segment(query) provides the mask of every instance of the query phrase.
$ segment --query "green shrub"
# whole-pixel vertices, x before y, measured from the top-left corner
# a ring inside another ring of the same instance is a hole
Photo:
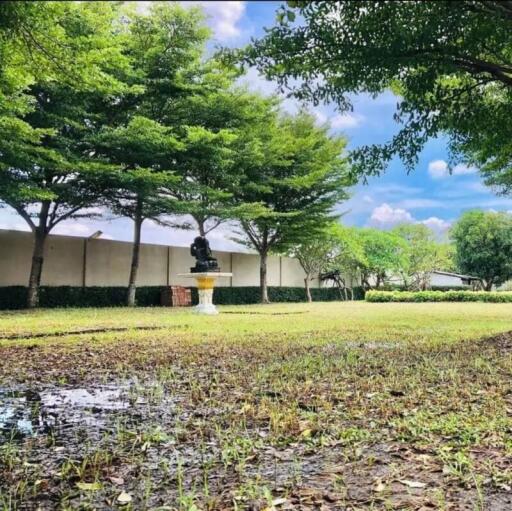
[[[512,292],[492,292],[459,290],[445,291],[433,291],[407,292],[409,291],[368,291],[365,296],[365,300],[369,302],[463,302],[490,302],[495,303],[512,302]]]
[[[219,287],[214,289],[214,303],[221,305],[254,304],[260,302],[260,288],[256,286],[252,287]],[[306,301],[305,289],[301,287],[269,287],[268,291],[270,302],[302,302]],[[333,301],[342,300],[338,290],[334,288],[314,288],[310,290],[314,301]],[[354,288],[354,299],[359,300],[364,299],[364,291],[360,288]],[[195,289],[193,288],[193,298]]]
[[[40,291],[40,306],[44,308],[67,307],[101,307],[124,306],[126,299],[126,287],[79,287],[65,286],[53,287],[41,286]],[[216,287],[214,291],[214,303],[222,305],[254,304],[260,301],[260,287]],[[0,287],[0,310],[24,309],[26,302],[27,288],[22,286]],[[304,287],[269,287],[269,297],[272,302],[304,302],[306,298]],[[136,295],[136,301],[139,306],[159,306],[162,286],[142,286],[137,288]],[[333,301],[341,299],[338,290],[333,288],[311,289],[314,301]],[[354,299],[364,299],[364,293],[362,288],[354,288]],[[192,290],[192,304],[198,304],[197,290],[194,286]]]
[[[461,285],[457,286],[431,286],[428,291],[444,291],[442,292],[451,291],[470,291],[473,289],[468,285]],[[410,291],[402,285],[394,284],[387,284],[379,288],[383,291],[399,291],[403,292],[405,291]]]
[[[126,298],[126,287],[84,287],[63,286],[53,287],[41,286],[40,291],[40,306],[45,308],[66,307],[100,307],[121,306],[125,304]],[[19,286],[0,287],[0,309],[21,309],[26,306],[27,287]],[[142,306],[160,305],[160,287],[138,287],[137,292],[137,303]]]

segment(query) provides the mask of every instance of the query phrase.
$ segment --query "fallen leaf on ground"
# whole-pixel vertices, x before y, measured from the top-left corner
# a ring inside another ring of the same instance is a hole
[[[97,482],[91,483],[79,482],[75,485],[81,490],[86,491],[96,491],[101,489],[101,483]]]
[[[423,483],[418,481],[404,480],[400,480],[399,482],[411,488],[423,488],[428,485],[426,484],[428,483]]]
[[[121,492],[117,499],[117,502],[121,504],[127,504],[131,502],[132,500],[132,499],[131,495],[123,491],[124,492]]]
[[[374,489],[375,492],[379,492],[379,493],[385,490],[386,489],[386,485],[381,481],[378,481],[375,486]]]

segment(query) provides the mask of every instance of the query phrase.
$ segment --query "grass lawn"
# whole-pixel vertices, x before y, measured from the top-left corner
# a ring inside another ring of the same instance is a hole
[[[374,304],[354,302],[223,307],[219,317],[196,316],[188,309],[79,309],[0,313],[0,510],[29,509],[178,509],[182,510],[231,509],[381,509],[512,510],[512,334],[512,304],[458,303],[413,304],[409,303]]]

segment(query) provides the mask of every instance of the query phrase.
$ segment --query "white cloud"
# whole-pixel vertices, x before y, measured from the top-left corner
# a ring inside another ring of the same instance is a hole
[[[364,118],[362,115],[358,114],[348,113],[338,114],[334,116],[329,119],[332,129],[348,129],[357,127],[363,122]]]
[[[317,123],[317,124],[322,125],[326,123],[327,121],[327,116],[321,111],[317,109],[314,109],[312,112],[316,119]]]
[[[60,223],[53,229],[52,234],[68,235],[72,236],[87,237],[94,233],[98,230],[94,225],[88,225],[74,221],[66,222]]]
[[[477,168],[473,166],[469,166],[465,164],[457,164],[452,170],[453,175],[464,175],[476,173],[478,170]]]
[[[451,227],[451,223],[442,219],[433,216],[425,220],[418,222],[425,225],[431,229],[439,236],[443,235]]]
[[[190,1],[180,2],[186,7],[196,5],[201,6],[207,16],[208,25],[212,28],[215,38],[222,41],[239,37],[241,34],[241,30],[238,24],[241,20],[245,12],[245,1],[231,0],[233,1]]]
[[[267,79],[262,75],[258,71],[255,67],[250,67],[245,74],[240,77],[239,83],[248,87],[252,91],[260,93],[267,96],[276,93],[277,89],[277,83],[273,81]]]
[[[427,226],[435,232],[437,236],[441,237],[450,227],[450,222],[434,216],[424,220],[417,220],[410,212],[403,208],[393,207],[386,203],[384,203],[373,209],[369,222],[369,225],[381,229],[389,229],[397,225],[405,223],[416,224],[423,224]]]
[[[26,222],[22,220],[17,220],[9,218],[5,218],[0,220],[0,229],[10,230],[23,231],[30,231],[30,228]]]
[[[251,91],[268,96],[277,94],[281,99],[281,109],[290,114],[295,115],[301,108],[301,102],[291,96],[287,97],[280,93],[277,82],[271,80],[267,80],[264,76],[260,74],[256,68],[250,67],[247,72],[238,79],[238,84],[245,86]],[[313,109],[312,113],[316,118],[318,125],[323,124],[327,119],[326,115],[317,109]]]
[[[362,201],[368,204],[370,204],[374,203],[374,199],[369,195],[365,195],[362,197]]]
[[[432,178],[436,179],[444,177],[448,175],[448,165],[446,161],[442,160],[434,160],[429,163],[428,167],[428,171]]]
[[[213,30],[214,34],[217,39],[222,41],[240,36],[241,31],[238,25],[245,12],[245,1],[185,1],[180,3],[185,7],[189,7],[193,5],[197,5],[201,6],[208,17],[208,24]],[[136,7],[137,11],[142,14],[148,13],[153,2],[149,1],[136,1]]]
[[[241,32],[238,24],[245,12],[245,2],[241,1],[207,1],[205,2],[198,2],[203,8],[206,13],[210,18],[210,23],[214,31],[216,38],[220,40],[224,40],[234,38],[240,36]]]
[[[450,175],[449,167],[446,161],[442,160],[434,160],[429,163],[428,167],[428,171],[432,178],[437,179],[445,178]],[[452,168],[451,173],[453,175],[466,175],[476,173],[478,169],[476,167],[461,163]]]
[[[370,219],[370,225],[380,228],[389,228],[401,223],[413,223],[414,219],[410,212],[401,208],[392,208],[388,203],[383,203],[372,211]]]

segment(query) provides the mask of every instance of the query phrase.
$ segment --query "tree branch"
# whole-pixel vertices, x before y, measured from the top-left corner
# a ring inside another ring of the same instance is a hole
[[[250,240],[258,251],[261,252],[263,249],[262,245],[256,234],[254,230],[250,224],[246,222],[241,222],[241,224],[243,228]]]
[[[7,204],[15,210],[27,223],[32,231],[35,231],[36,227],[36,226],[29,214],[24,210],[22,206],[18,205],[16,205],[8,201],[5,201],[6,205]]]
[[[83,208],[83,206],[79,206],[72,209],[58,218],[50,222],[48,226],[48,232],[54,228],[60,222],[69,218],[75,213],[81,209]]]

